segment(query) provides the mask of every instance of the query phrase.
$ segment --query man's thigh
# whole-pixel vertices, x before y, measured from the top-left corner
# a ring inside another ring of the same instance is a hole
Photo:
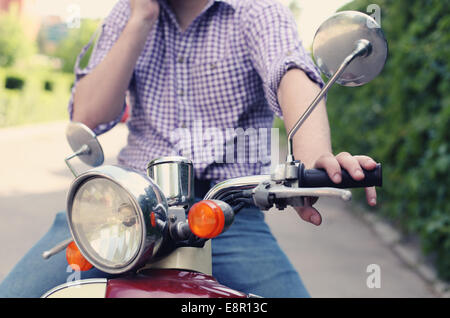
[[[310,297],[298,274],[278,244],[264,220],[264,214],[256,208],[248,208],[238,213],[233,224],[227,232],[212,240],[213,264],[213,275],[221,283],[236,290],[265,297]]]
[[[92,269],[85,272],[74,272],[68,265],[64,251],[57,254],[46,260],[42,258],[42,253],[47,250],[53,247],[57,244],[70,237],[70,232],[67,224],[65,212],[60,212],[56,216],[53,224],[49,231],[36,243],[18,263],[3,281],[0,285],[0,297],[33,298],[39,297],[52,288],[70,281],[81,279],[104,277],[107,275],[96,269]]]

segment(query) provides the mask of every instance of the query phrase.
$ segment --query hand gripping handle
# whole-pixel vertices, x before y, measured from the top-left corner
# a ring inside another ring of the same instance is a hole
[[[323,187],[344,188],[362,188],[376,186],[382,186],[382,169],[381,164],[377,164],[376,168],[372,170],[368,170],[362,169],[365,176],[361,181],[354,180],[346,170],[342,169],[342,181],[339,183],[334,183],[329,177],[326,171],[322,169],[304,169],[304,166],[302,165],[299,170],[299,181],[300,187],[307,188]]]

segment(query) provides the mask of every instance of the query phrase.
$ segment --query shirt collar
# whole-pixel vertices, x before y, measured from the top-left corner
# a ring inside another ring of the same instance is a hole
[[[224,3],[228,5],[234,9],[236,9],[236,0],[214,0],[214,2],[220,2]]]

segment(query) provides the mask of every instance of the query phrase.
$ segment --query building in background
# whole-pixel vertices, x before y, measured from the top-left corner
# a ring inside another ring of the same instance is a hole
[[[52,55],[55,51],[59,43],[66,37],[68,33],[68,29],[67,25],[60,16],[51,15],[42,17],[41,26],[39,34],[39,39],[38,41],[39,47],[42,53]]]

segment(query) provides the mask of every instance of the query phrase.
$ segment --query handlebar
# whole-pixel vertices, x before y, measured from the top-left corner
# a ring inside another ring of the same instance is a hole
[[[365,176],[362,180],[358,181],[354,180],[346,170],[342,168],[342,181],[338,183],[333,182],[329,177],[326,171],[322,169],[305,169],[303,164],[299,170],[299,181],[300,187],[309,188],[325,187],[342,188],[357,188],[377,186],[382,186],[382,169],[381,164],[377,164],[376,168],[372,170],[368,170],[362,169]]]
[[[282,182],[282,178],[276,179],[269,175],[252,176],[229,179],[214,186],[204,198],[209,199],[222,200],[232,205],[236,213],[242,206],[235,207],[237,203],[241,204],[248,203],[253,204],[264,210],[270,209],[274,204],[279,208],[283,208],[287,206],[301,206],[303,203],[303,198],[309,196],[315,197],[326,196],[339,197],[344,200],[349,200],[351,197],[351,192],[345,189],[352,188],[359,188],[377,186],[382,186],[382,168],[380,163],[372,170],[363,170],[365,177],[359,181],[354,180],[346,170],[342,169],[342,181],[338,184],[333,182],[328,176],[327,172],[322,169],[306,169],[301,163],[293,174],[299,177],[293,178],[298,182],[296,186],[291,186]],[[285,167],[281,166],[281,173],[285,172]],[[279,177],[276,173],[274,177]]]

